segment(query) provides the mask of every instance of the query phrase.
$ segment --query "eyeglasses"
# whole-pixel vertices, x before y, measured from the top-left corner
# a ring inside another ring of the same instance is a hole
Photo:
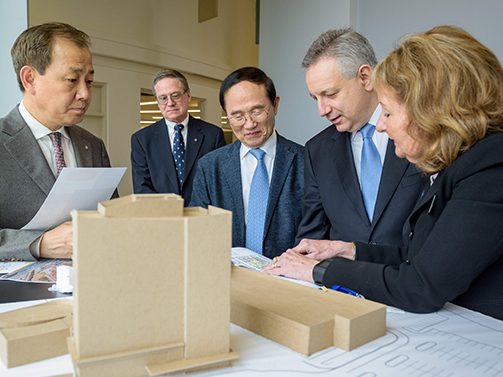
[[[177,102],[181,101],[182,97],[187,91],[186,90],[182,92],[174,92],[168,95],[161,95],[156,97],[159,104],[163,105],[167,103],[170,98],[172,102]]]
[[[249,112],[236,115],[232,116],[228,116],[228,120],[231,126],[239,127],[243,126],[246,122],[247,118],[247,113],[251,122],[262,122],[266,120],[269,113],[266,109],[262,108],[258,108],[260,109],[255,109]]]

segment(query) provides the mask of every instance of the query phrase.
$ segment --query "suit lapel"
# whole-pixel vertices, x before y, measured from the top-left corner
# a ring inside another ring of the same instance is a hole
[[[327,152],[327,157],[332,159],[344,191],[350,202],[356,211],[365,223],[370,223],[364,206],[357,174],[356,172],[350,140],[351,134],[347,132],[339,133],[334,131],[332,147],[331,150]],[[336,182],[329,182],[328,187],[337,187],[338,183]],[[327,179],[332,181],[331,175],[328,175]]]
[[[395,153],[395,147],[393,141],[388,139],[385,161],[383,167],[378,195],[374,212],[374,216],[372,224],[375,226],[388,204],[401,181],[410,163],[405,159],[398,158]]]
[[[11,127],[3,131],[11,136],[4,144],[6,149],[19,164],[21,168],[25,171],[43,192],[47,195],[51,189],[55,181],[55,177],[44,156],[37,142],[28,126],[24,121],[16,108],[9,113],[7,123]]]
[[[283,138],[278,133],[277,138],[277,144],[274,165],[269,193],[264,229],[264,239],[266,238],[273,215],[275,210],[286,179],[290,171],[290,168],[294,158],[294,154],[290,152]]]
[[[79,167],[93,167],[93,157],[92,144],[82,133],[79,128],[73,127],[65,127],[66,131],[70,137],[74,151],[77,165]]]
[[[438,189],[440,180],[443,175],[443,172],[440,172],[433,184],[430,187],[430,180],[428,180],[423,189],[424,190],[413,209],[409,218],[412,218],[417,211],[426,205],[431,205],[434,196],[436,196]]]
[[[241,142],[235,141],[229,151],[228,158],[222,163],[222,172],[229,189],[229,196],[232,202],[231,208],[233,208],[233,223],[240,224],[236,238],[232,243],[244,245],[245,237],[245,218],[242,191],[241,173],[240,152]]]
[[[187,138],[186,142],[185,169],[185,177],[189,176],[190,172],[194,165],[200,149],[202,145],[204,139],[204,135],[201,131],[201,127],[196,121],[195,119],[190,116],[189,118]]]

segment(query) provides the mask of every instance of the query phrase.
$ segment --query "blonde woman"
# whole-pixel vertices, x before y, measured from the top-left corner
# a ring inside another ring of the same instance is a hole
[[[336,285],[344,286],[373,300],[414,312],[431,312],[439,309],[448,301],[503,320],[503,68],[493,53],[464,30],[449,26],[439,26],[428,31],[407,37],[393,52],[377,65],[372,78],[383,110],[377,126],[378,131],[387,133],[395,142],[396,154],[414,163],[430,177],[430,181],[405,224],[403,231],[404,247],[385,246],[337,241],[306,240],[283,254],[264,270],[270,274],[290,276],[313,281],[329,287]]]

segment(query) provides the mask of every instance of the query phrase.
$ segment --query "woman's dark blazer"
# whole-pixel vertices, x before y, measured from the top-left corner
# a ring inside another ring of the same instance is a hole
[[[503,132],[491,133],[457,158],[453,164],[438,174],[434,182],[419,200],[405,224],[403,232],[404,247],[389,247],[357,243],[357,262],[335,257],[325,272],[322,283],[327,286],[338,284],[353,289],[368,298],[412,312],[430,312],[440,309],[447,301],[503,320]]]

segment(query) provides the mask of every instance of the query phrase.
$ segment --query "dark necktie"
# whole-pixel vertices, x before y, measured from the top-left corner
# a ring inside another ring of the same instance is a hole
[[[183,183],[184,179],[185,157],[185,146],[183,137],[182,132],[184,125],[178,124],[174,126],[175,132],[173,144],[173,154],[175,165],[176,170],[178,178],[180,189],[181,190]]]
[[[246,248],[262,254],[265,220],[268,199],[269,189],[269,182],[267,170],[263,159],[265,154],[264,150],[258,149],[251,149],[250,152],[257,160],[257,165],[251,183],[248,203],[246,233]]]
[[[360,129],[360,131],[363,137],[363,144],[361,160],[361,184],[362,194],[367,214],[370,222],[372,222],[374,210],[378,193],[382,169],[382,165],[379,153],[376,146],[373,141],[372,137],[375,131],[375,126],[369,123]]]
[[[57,132],[54,132],[48,135],[50,136],[53,146],[54,153],[54,157],[56,164],[56,178],[60,173],[65,166],[66,168],[66,164],[64,159],[64,155],[61,143],[61,133]]]

